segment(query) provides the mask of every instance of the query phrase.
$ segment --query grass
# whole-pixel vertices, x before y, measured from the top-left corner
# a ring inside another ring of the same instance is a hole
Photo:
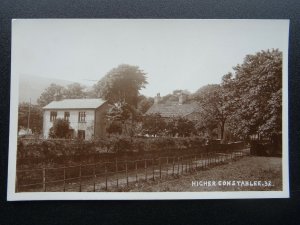
[[[218,191],[278,191],[282,190],[282,159],[275,157],[263,157],[247,156],[236,161],[232,161],[227,164],[225,164],[206,170],[197,172],[193,174],[182,176],[178,179],[143,183],[130,187],[122,191],[141,192],[195,192]],[[214,186],[201,186],[200,183],[205,181],[240,181],[259,181],[265,186],[238,186],[236,182],[235,186],[231,185],[227,186],[219,186],[218,183]],[[198,180],[199,186],[195,185]],[[194,187],[192,184],[194,181]]]

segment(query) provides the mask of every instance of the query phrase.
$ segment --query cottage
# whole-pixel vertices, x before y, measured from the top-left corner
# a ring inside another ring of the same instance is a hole
[[[164,118],[168,119],[169,118],[180,117],[188,119],[192,121],[198,121],[200,116],[198,103],[194,102],[188,102],[186,99],[186,95],[182,94],[179,95],[178,100],[175,100],[163,102],[162,101],[159,92],[156,97],[154,99],[154,103],[149,109],[146,113],[146,115],[155,114],[159,114]]]
[[[69,121],[70,126],[70,130],[69,134],[70,138],[77,138],[87,140],[94,138],[99,138],[105,136],[106,132],[106,125],[105,114],[109,107],[108,103],[102,99],[98,98],[99,99],[66,99],[59,101],[53,101],[44,107],[43,108],[43,134],[44,138],[49,138],[49,131],[52,126],[54,121],[58,118],[61,118]]]

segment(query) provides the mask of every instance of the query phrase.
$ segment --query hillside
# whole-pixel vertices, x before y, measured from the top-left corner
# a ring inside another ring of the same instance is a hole
[[[37,76],[27,75],[22,75],[20,76],[19,85],[19,102],[29,102],[29,101],[31,97],[31,102],[32,104],[36,104],[38,99],[41,94],[51,83],[55,83],[64,86],[74,83],[75,82],[63,80],[50,78],[46,78]]]

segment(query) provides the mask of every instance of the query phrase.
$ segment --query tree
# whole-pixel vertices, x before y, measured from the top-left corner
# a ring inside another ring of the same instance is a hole
[[[274,134],[280,134],[282,129],[282,121],[281,123],[282,111],[282,52],[273,49],[273,50],[262,51],[252,55],[247,55],[244,60],[243,64],[234,67],[235,73],[235,77],[230,80],[233,85],[232,94],[237,100],[235,106],[235,111],[233,118],[234,129],[239,136],[244,137],[255,134],[259,136],[266,136],[270,137]]]
[[[109,123],[108,130],[109,133],[116,133],[130,135],[132,136],[133,134],[129,129],[130,124],[132,128],[133,124],[128,121],[133,117],[131,116],[135,113],[132,109],[128,104],[124,103],[125,104],[115,104],[107,111],[106,116],[107,119]],[[122,126],[118,129],[117,126]]]
[[[78,83],[74,83],[69,85],[64,89],[63,95],[64,95],[63,97],[67,99],[78,99],[86,97],[87,95],[84,91],[84,89],[85,87]]]
[[[40,106],[43,107],[50,103],[51,102],[55,100],[60,100],[64,98],[64,93],[65,89],[63,86],[52,83],[48,88],[46,88],[37,101]]]
[[[98,93],[98,96],[106,100],[114,106],[111,109],[107,114],[107,118],[109,119],[111,123],[116,122],[122,122],[122,133],[128,135],[133,136],[134,134],[135,127],[139,113],[137,110],[137,108],[139,97],[139,91],[144,88],[147,83],[145,73],[136,66],[127,65],[123,64],[113,69],[106,74],[94,87],[95,92]]]
[[[42,109],[41,107],[37,105],[33,105],[27,102],[22,102],[24,103],[20,103],[18,109],[18,130],[20,130],[22,128],[27,128],[28,124],[28,118],[29,120],[29,129],[31,129],[33,133],[35,133],[39,134],[42,132],[43,120],[43,114]],[[30,111],[30,116],[29,114]]]
[[[69,121],[59,118],[55,120],[52,127],[50,128],[49,137],[54,138],[65,138],[69,137],[69,129],[70,131]]]
[[[174,136],[177,134],[178,136],[183,137],[188,137],[192,135],[192,134],[196,134],[196,131],[195,124],[191,121],[185,118],[180,117],[178,118],[174,118],[170,121],[169,122],[167,128],[168,126],[168,132]]]
[[[96,84],[94,88],[100,97],[105,99],[112,103],[119,103],[123,104],[126,103],[136,108],[137,107],[139,92],[142,88],[144,88],[147,83],[145,73],[136,66],[134,66],[123,64],[115,68],[110,71]]]
[[[220,85],[216,84],[212,85],[207,85],[199,89],[194,95],[194,99],[199,102],[200,106],[200,113],[203,119],[202,123],[205,123],[207,127],[213,128],[218,126],[220,129],[221,139],[223,140],[224,137],[225,125],[229,118],[232,114],[233,110],[232,106],[233,102],[230,100],[230,96],[228,91],[229,87],[229,84],[226,84],[225,81],[230,75],[230,74],[223,76],[223,83]],[[200,125],[200,127],[202,126],[204,125]]]
[[[145,97],[144,95],[140,95],[138,99],[138,103],[137,107],[138,111],[142,114],[146,113],[150,107],[154,104],[154,99],[150,97]]]
[[[142,126],[142,132],[144,135],[157,136],[164,133],[164,132],[166,128],[166,123],[164,119],[162,118],[160,114],[152,114],[144,116]]]
[[[116,121],[112,121],[108,126],[106,129],[106,131],[110,134],[116,134],[121,135],[122,133],[122,124],[120,122]]]

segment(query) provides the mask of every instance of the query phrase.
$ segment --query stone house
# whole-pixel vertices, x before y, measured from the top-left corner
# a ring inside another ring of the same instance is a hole
[[[199,105],[195,102],[188,102],[186,98],[188,97],[184,94],[180,94],[177,100],[162,102],[162,100],[159,93],[158,93],[156,97],[154,99],[154,103],[148,110],[145,114],[147,115],[154,114],[160,114],[163,118],[167,119],[169,118],[180,117],[188,119],[192,121],[196,122],[199,120],[200,116],[199,110]]]
[[[70,138],[77,138],[85,140],[91,140],[89,139],[104,137],[106,134],[106,122],[105,115],[107,111],[110,106],[105,100],[99,98],[95,99],[66,99],[59,101],[53,101],[44,107],[43,108],[43,138],[49,138],[49,131],[52,126],[54,121],[58,118],[61,118],[69,121],[70,126],[69,135]]]
[[[171,100],[165,101],[164,102],[158,93],[154,98],[154,103],[148,110],[145,114],[146,115],[154,114],[158,114],[162,117],[167,121],[170,119],[175,118],[179,118],[179,117],[187,119],[191,121],[193,121],[196,126],[198,126],[199,122],[203,119],[201,116],[201,108],[197,102],[189,100],[187,100],[187,95],[181,93],[178,97]],[[218,139],[221,135],[219,130],[220,129],[216,128],[214,129],[205,131],[208,135],[214,139]]]

